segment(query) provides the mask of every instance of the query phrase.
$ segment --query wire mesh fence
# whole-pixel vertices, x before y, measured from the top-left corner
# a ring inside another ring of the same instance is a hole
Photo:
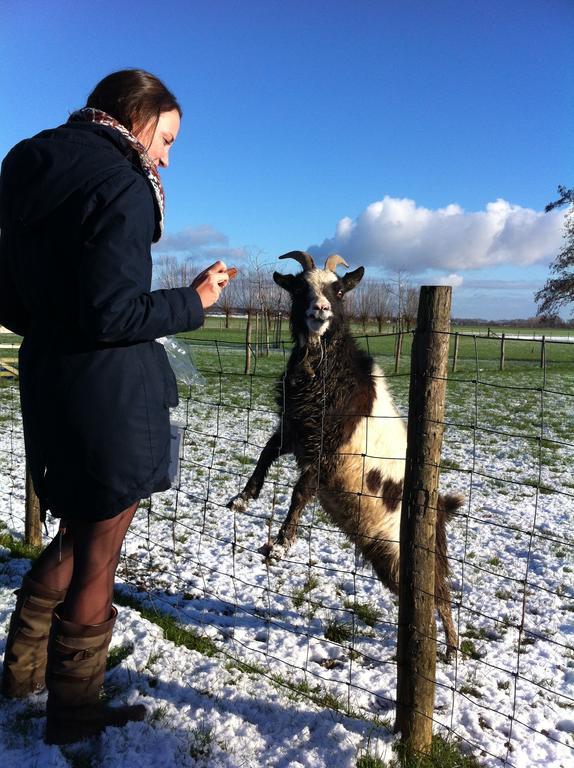
[[[251,373],[245,374],[245,343],[210,339],[205,334],[191,343],[200,381],[180,390],[180,404],[172,417],[184,427],[179,478],[171,490],[144,501],[126,540],[118,590],[173,616],[204,639],[214,651],[321,704],[391,727],[396,701],[398,601],[379,581],[314,499],[304,511],[297,538],[289,550],[266,551],[285,516],[297,473],[293,457],[283,456],[272,467],[260,497],[241,512],[227,507],[229,501],[242,489],[278,419],[274,384],[284,370],[291,346],[288,341],[253,347]],[[459,652],[449,665],[440,653],[433,724],[436,732],[455,735],[487,765],[527,766],[531,755],[546,756],[548,765],[565,766],[574,758],[574,446],[572,431],[574,407],[574,344],[549,338],[505,339],[504,366],[501,362],[501,337],[452,332],[440,491],[461,492],[466,500],[448,531],[453,610],[460,640]],[[12,535],[24,535],[25,463],[16,377],[0,377],[0,444],[2,521]],[[359,335],[358,341],[381,366],[401,415],[407,415],[411,335],[405,333],[397,366],[398,334]],[[17,340],[2,355],[14,357]],[[439,651],[444,650],[444,635],[439,627]]]

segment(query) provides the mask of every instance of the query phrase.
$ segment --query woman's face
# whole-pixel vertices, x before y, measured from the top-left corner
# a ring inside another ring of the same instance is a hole
[[[177,136],[180,125],[180,119],[179,112],[175,109],[161,113],[154,131],[154,120],[135,133],[136,138],[147,148],[147,152],[156,166],[165,167],[169,166],[168,157],[169,151]]]

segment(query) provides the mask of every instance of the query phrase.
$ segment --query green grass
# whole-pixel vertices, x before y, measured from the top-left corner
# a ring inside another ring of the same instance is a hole
[[[464,639],[460,644],[460,652],[464,655],[473,659],[480,659],[481,656],[472,640],[468,639]]]
[[[342,644],[350,640],[353,635],[353,627],[351,622],[345,621],[335,618],[333,619],[328,619],[325,624],[324,633],[325,638],[334,642]]]
[[[292,594],[292,600],[295,607],[300,608],[313,590],[319,585],[319,581],[317,577],[312,574],[309,574],[303,585],[299,588],[295,589]]]
[[[205,760],[208,758],[212,748],[213,740],[213,728],[201,725],[191,731],[188,751],[190,756],[195,760]]]
[[[488,334],[488,327],[453,326],[450,340],[449,361],[453,359],[455,333],[459,333],[458,372],[471,370],[476,367],[476,359],[484,367],[497,370],[499,364],[502,333],[515,336],[531,336],[535,334],[536,338],[505,339],[506,367],[516,364],[540,366],[541,336],[564,337],[565,341],[574,336],[574,329],[492,328],[490,338]],[[197,342],[198,358],[204,357],[199,350],[202,346],[220,359],[225,358],[230,348],[236,348],[244,364],[245,318],[231,317],[229,330],[225,328],[224,318],[208,316],[203,327],[179,336]],[[351,330],[362,346],[375,356],[386,360],[388,369],[394,369],[394,362],[396,338],[392,325],[385,325],[381,334],[376,324],[369,323],[365,331],[360,323],[351,323]],[[546,341],[546,365],[565,365],[574,363],[574,344]],[[289,354],[292,343],[288,323],[284,320],[278,349],[271,341],[270,357],[283,357]],[[12,334],[0,334],[0,343],[14,344],[14,349],[0,349],[0,356],[13,357],[21,338]],[[403,334],[401,370],[408,370],[412,338],[412,334]],[[252,349],[261,349],[261,334],[256,340],[254,328],[252,338]],[[265,357],[255,356],[253,365],[262,368]]]
[[[365,754],[358,758],[356,764],[356,768],[386,768],[387,763],[383,761],[379,758],[375,756],[369,754]]]
[[[544,372],[534,360],[522,358],[509,363],[504,371],[498,371],[496,350],[483,350],[477,362],[472,353],[459,366],[455,375],[449,372],[447,402],[465,401],[467,422],[473,406],[477,401],[481,417],[495,416],[501,410],[493,398],[501,392],[512,406],[511,412],[520,417],[522,430],[539,424],[537,414],[540,408],[540,390],[544,384],[547,390],[555,389],[561,392],[566,375],[566,392],[574,393],[574,344],[561,345],[559,352],[550,359]],[[223,407],[259,406],[274,407],[276,383],[284,371],[290,349],[272,351],[268,357],[254,357],[250,375],[244,373],[244,352],[241,345],[230,345],[222,349],[214,348],[212,344],[193,347],[192,355],[203,378],[203,384],[192,388],[192,395],[207,394],[220,400]],[[367,347],[387,376],[395,395],[399,395],[399,402],[407,400],[409,380],[409,357],[405,355],[399,376],[394,374],[394,356],[388,340],[371,338],[359,340],[363,346]],[[518,394],[515,390],[499,389],[500,385],[519,388],[523,408],[517,414],[516,403]],[[551,413],[553,400],[560,399],[557,395],[545,392],[545,400]],[[190,390],[182,388],[182,396],[186,396]],[[552,448],[552,444],[545,443],[545,448]]]
[[[356,601],[352,601],[348,599],[344,601],[344,607],[350,610],[365,624],[373,628],[382,618],[382,613],[375,605],[368,603],[363,603]]]
[[[479,367],[498,374],[501,344],[500,334],[504,331],[510,335],[537,333],[537,339],[505,339],[505,369],[526,368],[540,371],[541,347],[541,329],[496,329],[496,335],[486,336],[487,330],[453,326],[449,344],[449,369],[452,369],[456,331],[459,335],[459,344],[456,375],[474,371]],[[239,357],[239,369],[242,373],[245,358],[244,347],[245,321],[236,317],[228,331],[224,329],[222,320],[218,318],[208,318],[204,327],[181,336],[197,343],[195,348],[200,369],[202,360],[208,354],[216,358],[222,369],[228,369],[230,355]],[[383,334],[379,334],[375,326],[369,326],[366,334],[360,325],[352,324],[352,332],[357,338],[359,344],[379,360],[388,373],[394,372],[396,336],[388,325]],[[574,363],[574,344],[546,341],[546,368],[566,367]],[[283,361],[289,355],[292,343],[285,324],[279,348],[271,346],[269,355],[260,356],[256,355],[253,359],[254,372],[264,372],[268,361]],[[408,372],[412,340],[412,333],[403,336],[400,372]],[[546,329],[545,336],[574,336],[574,331]],[[261,350],[252,337],[253,350]]]
[[[460,334],[457,373],[450,373],[450,379],[459,379],[480,369],[480,378],[488,380],[492,373],[499,380],[512,380],[517,371],[531,372],[533,381],[542,381],[542,370],[540,366],[540,341],[531,339],[507,340],[505,349],[506,369],[499,372],[500,340],[497,336],[485,337],[486,329],[452,328]],[[244,319],[234,318],[228,331],[224,328],[222,319],[208,317],[203,328],[179,336],[193,341],[192,352],[196,365],[204,380],[204,387],[216,384],[220,374],[242,377],[241,389],[245,389]],[[396,335],[389,333],[390,327],[386,328],[387,333],[377,334],[375,326],[370,326],[366,335],[360,326],[353,325],[352,330],[357,336],[358,343],[375,357],[388,375],[394,375]],[[271,347],[268,355],[253,355],[251,377],[262,381],[268,377],[267,390],[273,390],[272,383],[280,374],[290,353],[292,344],[286,323],[279,348]],[[566,370],[574,364],[574,344],[547,341],[546,346],[546,374]],[[412,334],[404,334],[400,372],[405,376],[409,369]],[[237,396],[237,381],[229,394],[232,402],[240,405],[242,399]],[[540,329],[507,329],[508,333],[540,333]],[[449,365],[451,369],[454,350],[454,333],[450,337]],[[567,335],[568,331],[549,329],[545,334],[554,336]],[[14,386],[13,380],[3,379],[4,387],[8,381]],[[190,391],[187,387],[182,387],[182,395]],[[0,354],[6,352],[13,354],[13,350],[0,350]],[[480,335],[472,335],[473,331],[478,331]],[[11,343],[16,337],[8,337]]]
[[[116,646],[109,649],[106,664],[106,669],[109,670],[114,668],[131,655],[135,649],[132,643],[122,646]]]
[[[42,547],[33,546],[28,544],[21,540],[14,537],[6,532],[4,524],[0,522],[0,546],[4,547],[10,551],[10,555],[15,558],[26,558],[33,561],[37,558],[42,550]]]
[[[478,700],[482,699],[483,695],[478,687],[470,683],[466,683],[461,685],[459,689],[460,693]]]
[[[434,735],[430,755],[408,755],[409,750],[402,744],[397,745],[397,758],[390,763],[388,768],[480,768],[480,764],[473,756],[465,756],[461,751],[457,742],[447,740],[439,736]]]

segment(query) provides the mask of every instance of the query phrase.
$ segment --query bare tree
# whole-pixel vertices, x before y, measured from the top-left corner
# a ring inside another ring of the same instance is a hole
[[[245,372],[249,373],[251,368],[253,324],[255,320],[256,332],[259,327],[259,318],[267,304],[267,298],[268,292],[266,286],[270,279],[269,275],[270,270],[263,267],[261,250],[253,247],[245,248],[248,258],[248,268],[241,271],[236,280],[236,307],[247,314],[246,335],[246,353]],[[267,317],[262,320],[267,324]]]
[[[225,319],[225,329],[229,329],[230,317],[238,305],[240,289],[237,277],[235,280],[231,280],[221,294],[216,306],[223,312]]]
[[[396,319],[397,332],[401,333],[414,325],[416,320],[418,304],[418,291],[412,284],[406,281],[404,270],[398,270],[395,278],[392,282],[390,290],[394,300],[394,315]]]
[[[366,333],[368,322],[374,312],[373,305],[373,294],[375,285],[372,280],[368,280],[358,285],[354,292],[355,305],[354,308],[354,314],[357,320],[361,323],[364,333]]]
[[[376,320],[379,333],[382,333],[383,325],[391,320],[392,314],[392,295],[390,285],[383,281],[376,281],[373,286],[372,307],[372,317]]]
[[[245,337],[245,374],[249,373],[251,369],[252,347],[252,324],[256,306],[256,299],[250,274],[248,270],[242,270],[239,274],[235,281],[236,301],[238,311],[246,313],[247,317]]]
[[[201,270],[209,264],[195,265],[190,255],[182,260],[171,254],[164,254],[157,259],[154,264],[155,282],[159,288],[168,289],[190,285]],[[222,311],[225,317],[225,328],[229,328],[229,318],[238,301],[238,293],[235,282],[231,281],[221,295],[214,308]]]
[[[270,275],[266,296],[268,319],[270,330],[274,324],[272,334],[274,347],[279,347],[281,342],[282,328],[283,319],[289,316],[289,305],[288,294],[276,284]]]
[[[402,270],[398,270],[394,279],[391,280],[391,291],[393,298],[393,314],[396,325],[396,331],[400,333],[402,329],[401,323],[402,321],[402,303],[404,296],[404,273]]]
[[[168,289],[190,285],[197,273],[192,258],[188,257],[182,261],[175,256],[170,254],[164,254],[155,261],[155,281],[160,288]]]
[[[415,327],[418,311],[418,291],[413,285],[408,284],[403,287],[402,310],[402,328],[407,331]]]

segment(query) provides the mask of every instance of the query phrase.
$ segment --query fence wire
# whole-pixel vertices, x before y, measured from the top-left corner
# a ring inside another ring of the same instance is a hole
[[[228,508],[228,502],[241,491],[278,420],[274,386],[285,367],[291,343],[254,346],[251,373],[245,374],[245,344],[205,340],[194,342],[193,355],[202,380],[180,391],[180,404],[172,417],[184,426],[179,477],[171,490],[144,501],[127,537],[119,572],[121,593],[136,595],[143,606],[151,604],[203,637],[222,655],[321,704],[392,728],[396,693],[397,598],[385,589],[315,500],[306,507],[293,547],[266,552],[285,517],[297,474],[294,458],[284,455],[272,466],[262,492],[243,512]],[[487,765],[524,766],[525,754],[547,755],[549,765],[565,765],[574,758],[574,451],[572,428],[574,408],[574,344],[546,338],[504,339],[504,355],[500,336],[452,333],[440,492],[462,492],[466,501],[448,530],[453,609],[460,647],[452,663],[439,659],[434,720],[436,732],[457,737]],[[0,377],[1,521],[11,535],[23,536],[25,462],[16,377]],[[405,335],[397,357],[397,334],[377,334],[357,338],[381,366],[400,412],[406,418],[411,336]],[[439,651],[444,650],[444,636],[439,626]]]

